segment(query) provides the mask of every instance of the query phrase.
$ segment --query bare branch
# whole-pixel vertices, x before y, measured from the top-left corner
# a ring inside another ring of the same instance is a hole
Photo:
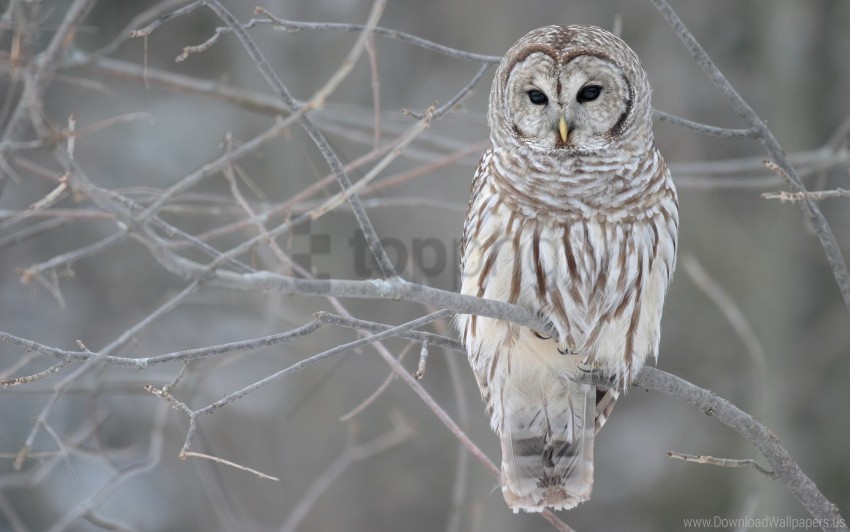
[[[803,199],[799,203],[820,241],[844,300],[846,306],[850,311],[850,273],[834,235],[822,213],[815,203],[805,196],[807,190],[776,139],[763,121],[732,86],[715,65],[666,0],[651,0],[653,4],[676,33],[695,60],[730,104],[734,111],[746,121],[752,129],[757,131],[762,143],[772,158],[788,177],[790,184],[795,192],[803,194]]]
[[[184,350],[166,354],[148,357],[123,357],[98,353],[70,351],[50,347],[0,331],[0,341],[18,345],[32,351],[36,351],[63,360],[85,362],[98,357],[103,363],[119,367],[133,368],[142,370],[155,365],[172,362],[185,362],[210,356],[215,356],[232,352],[263,348],[291,341],[310,334],[322,327],[322,322],[315,320],[293,330],[248,340],[228,343],[208,347]],[[162,309],[153,319],[172,308],[178,298],[174,298],[170,304]],[[127,342],[124,334],[111,344],[117,346]],[[186,294],[182,293],[178,296],[181,301]],[[135,327],[131,331],[137,334],[139,329]]]
[[[375,0],[363,30],[359,34],[357,40],[340,66],[326,82],[326,83],[315,92],[306,106],[311,109],[316,109],[324,107],[327,99],[338,87],[351,71],[365,49],[366,44],[383,12],[386,5],[386,0]]]
[[[71,361],[65,360],[60,361],[60,362],[41,372],[26,376],[13,379],[8,379],[0,380],[0,386],[5,387],[31,383],[54,374],[58,372],[67,365]]]
[[[685,255],[682,260],[683,267],[698,288],[706,294],[722,312],[742,342],[753,364],[753,382],[754,396],[753,413],[758,416],[763,415],[768,402],[768,359],[764,347],[742,311],[729,294],[713,279],[709,275],[693,255]]]
[[[147,37],[153,33],[159,27],[169,21],[180,16],[190,13],[202,5],[204,1],[172,0],[154,7],[136,17],[131,23],[130,27],[137,27],[142,20],[150,19],[153,15],[157,18],[145,27],[127,32],[127,37],[132,38]],[[118,48],[115,44],[110,43],[107,47],[108,52],[113,48]],[[187,4],[179,9],[173,9],[181,4]]]
[[[755,460],[749,459],[733,459],[717,458],[706,455],[694,455],[670,451],[666,451],[668,457],[685,461],[690,462],[713,465],[722,467],[739,468],[751,468],[772,480],[776,478],[776,474],[760,466]]]
[[[98,241],[88,245],[63,254],[41,263],[30,266],[21,272],[21,280],[24,284],[28,284],[36,277],[42,274],[46,271],[60,266],[73,264],[74,262],[101,252],[108,248],[113,244],[127,235],[126,230],[119,230]]]
[[[344,422],[349,421],[359,414],[378,399],[389,386],[389,385],[397,376],[393,373],[391,371],[387,377],[371,395],[344,415],[340,416],[339,421]],[[404,356],[416,343],[412,341],[398,354],[397,359],[400,363]]]
[[[835,190],[814,192],[800,191],[794,193],[790,193],[782,191],[778,193],[766,193],[761,196],[766,199],[780,199],[781,202],[789,201],[793,203],[822,200],[827,198],[850,197],[850,191],[839,188]],[[782,178],[783,181],[794,187],[794,181],[787,171],[774,162],[769,160],[764,160],[763,165]]]
[[[324,492],[337,481],[339,477],[355,463],[369,458],[406,440],[412,432],[399,416],[395,416],[395,425],[394,429],[367,442],[347,447],[315,481],[305,490],[303,495],[291,512],[281,528],[282,532],[294,532]]]
[[[468,96],[489,68],[490,64],[484,64],[479,69],[467,85],[463,87],[460,91],[443,105],[432,110],[432,119],[438,119],[447,112],[451,110],[461,101]],[[405,110],[407,114],[421,120],[428,116],[428,112],[421,114],[409,110]]]
[[[367,336],[358,340],[343,344],[303,360],[230,394],[215,402],[194,412],[196,416],[206,415],[212,413],[219,408],[227,405],[271,383],[284,377],[301,371],[326,359],[397,335],[402,332],[420,327],[434,321],[451,315],[450,311],[443,310],[425,316],[398,326],[392,327],[382,332]],[[395,358],[389,357],[395,362]]]
[[[285,119],[276,121],[274,125],[255,137],[232,150],[228,150],[225,154],[185,177],[170,187],[145,209],[139,217],[138,222],[143,222],[149,218],[177,194],[189,188],[257,149],[258,147],[281,134],[298,119],[298,115],[293,115]]]
[[[26,76],[26,88],[10,118],[0,139],[0,145],[15,139],[23,121],[30,113],[29,104],[40,102],[48,86],[59,63],[62,54],[72,41],[76,31],[96,2],[92,0],[75,0],[69,8],[63,20],[47,47],[35,62],[35,72],[30,76]],[[2,194],[7,174],[0,171],[0,196]],[[6,166],[6,154],[0,151],[0,159],[2,166]]]
[[[164,435],[163,425],[165,424],[167,408],[159,408],[156,412],[147,452],[144,457],[119,469],[105,482],[87,498],[79,503],[50,528],[48,532],[58,532],[64,530],[80,517],[89,514],[111,495],[117,485],[128,480],[137,475],[148,471],[155,467],[160,461]]]
[[[185,278],[198,280],[203,279],[213,285],[239,290],[277,290],[284,293],[321,296],[386,299],[414,301],[452,310],[456,312],[474,314],[503,319],[527,326],[554,336],[549,323],[525,308],[499,301],[477,298],[407,282],[400,279],[358,281],[348,280],[321,280],[299,279],[269,272],[246,273],[242,274],[219,268],[213,269],[175,255],[164,246],[162,240],[147,230],[144,237],[140,237],[141,242],[146,245],[156,259],[168,270]]]
[[[796,203],[807,199],[813,201],[819,201],[834,198],[850,198],[850,190],[838,188],[837,189],[820,191],[811,191],[803,193],[798,192],[793,193],[782,191],[771,193],[764,193],[760,196],[765,199],[778,199],[782,203],[786,202]]]
[[[685,119],[656,109],[654,113],[655,118],[662,122],[666,122],[687,129],[700,133],[713,136],[730,139],[758,139],[760,134],[758,130],[754,128],[742,129],[733,129],[721,128],[700,123]]]
[[[372,30],[375,34],[415,45],[450,57],[494,65],[500,62],[502,56],[491,56],[471,53],[451,48],[405,33],[377,26]],[[257,8],[257,12],[267,16],[269,21],[251,20],[252,25],[267,22],[271,22],[276,26],[287,31],[313,30],[328,31],[359,32],[364,30],[364,25],[329,23],[316,23],[287,20],[276,17],[263,8]]]
[[[300,107],[254,43],[247,32],[224,6],[216,0],[210,0],[207,5],[220,17],[235,34],[266,80],[300,124],[319,150],[336,176],[341,187],[345,192],[353,186],[341,162],[323,135],[304,113],[312,109],[308,106]],[[357,195],[352,193],[347,198],[368,245],[376,260],[384,278],[396,278],[397,274],[378,237]]]
[[[92,59],[108,55],[116,51],[129,39],[148,36],[161,25],[200,6],[201,1],[179,0],[163,0],[135,16],[125,28],[118,32],[113,40],[92,54]],[[140,28],[140,25],[148,23],[145,27]],[[182,8],[178,7],[184,4],[189,4]]]
[[[249,472],[260,478],[276,481],[280,481],[278,477],[272,476],[246,466],[241,465],[234,462],[210,455],[191,451],[182,451],[180,457],[182,459],[189,457],[196,457],[205,459],[241,470]]]
[[[368,184],[394,160],[399,156],[410,143],[422,132],[429,127],[433,115],[435,111],[435,107],[433,104],[419,121],[403,139],[380,161],[362,178],[350,187],[344,190],[335,196],[329,199],[320,206],[312,210],[308,213],[312,219],[316,219],[334,210],[364,189]]]
[[[494,475],[499,477],[501,473],[500,468],[489,459],[475,444],[469,437],[408,371],[393,357],[389,353],[378,351],[388,365],[392,368],[393,372],[413,390],[427,406],[460,442],[468,452],[487,468]],[[561,532],[568,532],[572,530],[567,524],[562,521],[550,510],[546,509],[540,515]]]
[[[377,53],[374,44],[374,33],[370,33],[365,42],[365,48],[369,62],[371,81],[371,85],[373,100],[373,113],[374,117],[373,124],[373,146],[376,150],[380,146],[381,140],[381,128],[380,81],[378,69]]]
[[[678,398],[698,408],[707,415],[711,416],[740,434],[754,445],[771,466],[778,480],[782,482],[812,516],[831,524],[823,528],[831,530],[848,530],[838,508],[825,497],[814,483],[801,469],[781,444],[778,437],[766,427],[728,401],[710,392],[673,375],[651,367],[644,367],[633,382],[635,386],[657,391]]]

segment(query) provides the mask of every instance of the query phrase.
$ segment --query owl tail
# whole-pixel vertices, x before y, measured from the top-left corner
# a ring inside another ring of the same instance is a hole
[[[570,509],[590,498],[593,481],[593,449],[594,435],[604,424],[618,396],[615,390],[579,384],[569,381],[559,380],[548,384],[537,382],[538,393],[529,393],[526,386],[523,394],[505,394],[515,399],[503,404],[504,423],[501,438],[502,455],[503,495],[508,505],[516,512],[520,510],[531,512],[541,511],[548,506],[554,509]]]

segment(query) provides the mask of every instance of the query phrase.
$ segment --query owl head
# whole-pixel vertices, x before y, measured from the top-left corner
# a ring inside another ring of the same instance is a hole
[[[498,68],[492,85],[488,117],[493,145],[509,148],[513,146],[554,154],[573,155],[598,153],[605,149],[620,148],[631,141],[652,142],[650,89],[647,77],[636,54],[620,39],[609,32],[593,26],[547,26],[533,30],[520,39],[505,55]]]

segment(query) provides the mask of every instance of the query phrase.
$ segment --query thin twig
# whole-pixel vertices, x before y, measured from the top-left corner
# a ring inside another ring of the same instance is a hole
[[[355,407],[339,418],[340,422],[345,422],[349,421],[362,412],[372,404],[388,389],[389,385],[397,376],[391,371],[385,379],[372,394]],[[416,343],[411,340],[398,355],[397,359],[400,363],[404,356]]]
[[[256,217],[256,214],[243,198],[234,177],[227,177],[231,184],[231,188],[234,196],[252,220],[256,220],[254,225],[257,227],[259,234],[265,237],[268,245],[281,263],[289,266],[301,275],[307,278],[314,278],[312,274],[301,267],[290,259],[280,248],[275,241],[269,234],[262,220]],[[345,316],[351,318],[350,314],[337,298],[332,297],[328,297],[329,301],[334,308]],[[370,345],[379,352],[389,353],[380,341]],[[380,390],[371,396],[371,400],[376,399],[380,394]],[[363,337],[367,336],[366,331],[358,330],[359,334]],[[225,175],[229,175],[226,168]],[[386,382],[388,384],[390,379],[388,378]],[[361,407],[366,408],[364,403]]]
[[[337,481],[354,463],[365,460],[403,442],[411,435],[412,431],[397,415],[394,420],[396,425],[392,430],[374,438],[370,441],[347,447],[331,464],[305,491],[301,498],[291,511],[285,522],[281,527],[281,532],[291,532],[295,531],[323,493]]]
[[[370,32],[365,43],[365,48],[369,62],[371,83],[373,110],[373,148],[376,149],[380,146],[381,140],[381,122],[380,117],[381,113],[380,96],[380,81],[378,68],[377,55],[374,43],[374,33]]]
[[[693,455],[671,451],[667,451],[667,457],[690,462],[713,465],[722,467],[741,468],[751,468],[772,480],[776,479],[776,474],[764,468],[754,460],[750,459],[733,459],[717,458],[706,455]]]
[[[378,352],[395,374],[415,392],[426,405],[459,441],[461,445],[492,473],[496,478],[501,475],[500,468],[489,459],[475,444],[464,431],[445,411],[409,372],[393,357],[387,352]],[[551,523],[558,530],[562,532],[571,532],[571,528],[557,517],[551,510],[545,509],[540,516]]]
[[[95,353],[63,350],[51,347],[0,331],[0,341],[6,342],[62,360],[85,362],[98,357],[105,364],[142,370],[155,365],[173,362],[185,362],[201,358],[220,355],[232,352],[263,348],[291,341],[313,333],[324,325],[319,321],[315,320],[293,330],[248,340],[226,343],[213,346],[179,351],[161,355],[146,357],[125,357]],[[153,320],[172,309],[175,303],[188,295],[184,291],[159,309]],[[126,342],[126,334],[122,334],[119,338],[112,342],[116,347]],[[139,327],[130,328],[131,334],[138,334]],[[146,318],[144,324],[150,323]]]
[[[189,13],[203,5],[203,1],[191,1],[183,7],[158,16],[153,22],[142,28],[129,31],[126,37],[133,38],[148,37],[158,28],[165,23],[178,17]],[[186,0],[169,1],[165,5],[156,7],[144,12],[130,23],[136,27],[141,19],[149,19],[153,14],[171,9],[176,6],[186,2]],[[118,48],[114,44],[110,43],[109,47],[113,47]]]
[[[201,1],[179,0],[164,0],[153,5],[149,8],[135,16],[109,43],[94,52],[90,56],[92,60],[109,55],[119,49],[127,40],[138,37],[147,37],[156,29],[166,22],[180,15],[187,14],[186,9],[193,5],[192,9],[200,7]],[[180,5],[189,3],[183,8],[177,9]],[[147,24],[144,28],[140,26]]]
[[[259,147],[274,138],[280,135],[297,120],[298,115],[293,115],[285,119],[277,120],[274,125],[252,139],[227,152],[213,161],[204,165],[198,170],[188,175],[171,186],[146,208],[138,218],[138,223],[144,222],[160,209],[165,203],[181,192],[197,184],[204,179],[213,175],[219,171],[243,157],[253,152]]]
[[[460,532],[465,517],[469,510],[469,506],[466,501],[468,496],[470,471],[469,470],[469,454],[462,443],[458,441],[456,461],[455,475],[451,497],[451,511],[446,522],[445,532]],[[470,415],[464,383],[466,364],[451,352],[445,352],[445,359],[455,400],[456,417],[458,425],[464,429],[469,429]],[[434,326],[438,333],[445,335],[449,333],[449,327],[443,322],[437,322]],[[470,524],[466,529],[473,530],[477,529]],[[552,523],[557,527],[558,523]]]
[[[196,457],[205,459],[245,471],[249,472],[260,478],[276,481],[280,481],[278,477],[272,476],[249,467],[241,465],[231,461],[210,455],[202,453],[190,451],[182,451],[180,454],[180,459],[182,460],[188,457]]]
[[[58,372],[71,362],[67,360],[63,360],[43,371],[27,376],[9,379],[0,380],[0,386],[5,387],[31,383],[52,375]]]
[[[365,50],[366,44],[378,22],[386,6],[386,0],[375,0],[372,5],[367,21],[354,44],[338,69],[336,69],[332,75],[323,86],[316,90],[310,100],[306,105],[310,109],[319,109],[324,107],[327,99],[339,86],[343,80],[347,77],[362,54]]]
[[[760,196],[765,199],[778,199],[782,203],[786,202],[796,203],[807,199],[813,201],[819,201],[834,198],[850,198],[850,190],[838,188],[837,189],[820,191],[810,191],[803,193],[792,193],[784,191],[780,191],[775,193],[764,193]]]
[[[372,31],[377,35],[390,38],[404,42],[451,57],[480,63],[497,64],[501,61],[501,56],[492,56],[472,53],[452,48],[429,41],[406,33],[377,26]],[[327,31],[358,32],[364,31],[364,26],[355,24],[323,23],[315,23],[287,20],[276,17],[263,8],[257,8],[257,12],[267,16],[269,21],[257,20],[252,20],[251,23],[260,23],[269,22],[282,29],[288,31],[312,30]]]
[[[320,206],[312,210],[308,213],[312,219],[316,219],[334,210],[346,201],[350,201],[351,196],[358,194],[361,191],[375,178],[394,160],[399,156],[410,143],[422,132],[429,127],[436,106],[432,105],[425,113],[424,115],[403,139],[380,161],[362,178],[350,187],[330,198]]]
[[[654,113],[655,118],[662,122],[666,122],[681,127],[706,135],[730,139],[758,139],[760,134],[758,130],[754,128],[742,129],[734,129],[722,128],[699,123],[676,116],[656,109]]]
[[[86,358],[78,368],[64,377],[56,384],[50,397],[40,412],[13,465],[16,470],[20,468],[27,457],[37,436],[39,428],[47,424],[47,419],[53,407],[71,383],[78,381],[82,376],[102,363],[105,358],[109,357],[112,350],[117,349],[127,341],[133,334],[137,333],[176,307],[180,302],[197,288],[198,284],[194,282],[175,296],[171,298],[112,342],[98,353],[92,353],[87,349],[83,348],[83,354]],[[0,340],[16,342],[8,335],[0,332]],[[71,357],[63,357],[63,360],[71,360]]]
[[[103,517],[97,514],[92,511],[88,511],[83,517],[85,520],[99,528],[111,532],[133,532],[134,529],[124,524]]]
[[[62,254],[44,262],[32,265],[21,272],[21,282],[26,285],[30,283],[34,278],[48,270],[63,266],[70,265],[84,258],[92,256],[105,250],[126,236],[127,230],[119,230],[100,240],[91,244],[81,247],[69,252]]]
[[[462,100],[468,96],[489,68],[490,64],[483,64],[470,81],[456,94],[443,105],[431,110],[432,115],[432,119],[438,119],[447,112],[451,110]],[[427,117],[428,112],[420,114],[409,110],[404,110],[405,114],[409,115],[421,120]]]
[[[768,360],[766,352],[762,344],[751,325],[740,308],[726,290],[708,274],[699,262],[691,255],[685,255],[682,260],[682,264],[686,272],[700,290],[707,295],[722,312],[742,342],[753,364],[752,387],[755,391],[752,409],[753,414],[760,417],[765,414],[768,403]]]
[[[24,92],[20,97],[17,105],[6,125],[6,129],[0,139],[0,145],[8,141],[14,140],[21,127],[22,122],[28,115],[31,117],[29,106],[30,102],[41,101],[57,67],[63,53],[71,43],[77,29],[86,17],[95,4],[97,0],[75,0],[69,7],[64,18],[44,51],[35,62],[35,73],[31,76],[25,76],[26,81]],[[7,174],[0,171],[0,196],[3,191]],[[0,159],[2,166],[6,167],[5,154],[0,151]]]
[[[209,414],[224,406],[228,405],[269,384],[284,377],[301,371],[333,356],[339,355],[366,345],[372,344],[378,341],[393,337],[404,331],[417,328],[436,320],[452,315],[450,311],[442,310],[394,327],[380,333],[376,333],[354,341],[339,345],[335,347],[291,365],[288,367],[251,384],[237,391],[227,394],[221,399],[209,405],[194,412],[195,416],[200,416]]]
[[[64,530],[81,517],[87,515],[101,504],[107,498],[113,494],[117,485],[128,481],[133,477],[151,470],[158,464],[161,457],[165,432],[164,427],[167,409],[160,407],[155,413],[153,426],[150,432],[150,440],[146,455],[139,460],[117,470],[97,489],[88,497],[80,502],[70,511],[64,514],[61,519],[48,528],[48,532],[59,532]]]
[[[317,147],[336,176],[341,188],[346,191],[353,186],[341,162],[323,135],[304,112],[310,110],[309,106],[300,107],[246,31],[229,11],[217,0],[210,0],[207,5],[220,17],[235,34],[265,79],[288,108]],[[360,228],[384,278],[396,278],[397,274],[378,237],[376,232],[357,195],[352,193],[347,198]]]
[[[152,385],[144,385],[144,390],[155,396],[162,398],[172,405],[172,407],[185,413],[191,417],[195,417],[195,412],[187,405],[183,402],[175,398],[165,387],[161,388],[157,388]]]

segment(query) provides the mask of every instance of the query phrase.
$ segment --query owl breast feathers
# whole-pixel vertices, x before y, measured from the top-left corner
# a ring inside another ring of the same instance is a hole
[[[513,511],[572,508],[590,497],[593,479],[593,439],[611,412],[620,391],[626,389],[647,359],[657,357],[663,301],[675,266],[678,220],[677,194],[652,135],[652,109],[648,79],[635,53],[620,39],[602,29],[585,26],[547,26],[528,33],[509,50],[498,67],[491,90],[488,118],[492,140],[476,171],[466,217],[462,247],[462,293],[522,305],[546,318],[557,332],[557,338],[499,320],[468,315],[459,317],[458,325],[494,431],[500,436],[502,449],[502,492]],[[573,379],[581,372],[597,369],[617,378],[611,387],[578,384]]]

